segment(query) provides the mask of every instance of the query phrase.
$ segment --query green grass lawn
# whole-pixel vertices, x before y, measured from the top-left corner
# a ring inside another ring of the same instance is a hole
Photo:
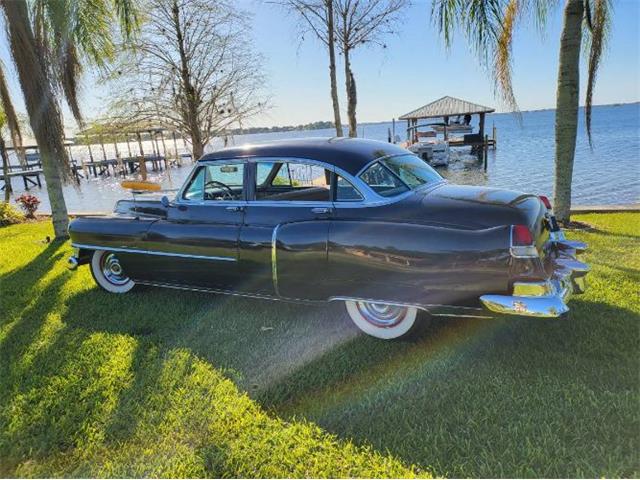
[[[570,235],[591,244],[585,259],[593,266],[588,293],[572,300],[568,319],[433,320],[420,340],[384,343],[358,334],[338,305],[322,308],[149,288],[123,296],[110,295],[97,289],[86,266],[69,273],[64,266],[71,247],[42,241],[52,230],[46,222],[0,228],[0,476],[262,476],[342,476],[605,477],[640,476],[640,300],[640,214],[621,213],[576,216],[595,228]]]

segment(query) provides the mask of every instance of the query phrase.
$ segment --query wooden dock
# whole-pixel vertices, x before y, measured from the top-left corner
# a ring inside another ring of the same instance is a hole
[[[40,175],[44,173],[42,169],[38,168],[38,169],[25,170],[17,171],[10,171],[7,175],[10,179],[13,178],[20,177],[22,178],[25,190],[29,190],[30,187],[36,187],[34,186],[42,187]],[[0,174],[0,179],[4,182],[0,190],[4,190],[6,187],[6,179],[4,174]]]

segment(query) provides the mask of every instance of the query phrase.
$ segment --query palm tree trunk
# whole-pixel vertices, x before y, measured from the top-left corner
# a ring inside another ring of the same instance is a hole
[[[334,21],[333,4],[333,0],[326,0],[327,12],[327,26],[329,57],[330,63],[329,67],[330,71],[331,93],[334,116],[334,121],[336,132],[336,136],[340,137],[344,136],[341,120],[340,112],[337,89],[336,66],[335,55]]]
[[[67,153],[64,147],[64,133],[61,117],[43,61],[38,51],[29,20],[28,7],[25,0],[11,0],[0,3],[5,12],[12,56],[16,67],[32,129],[38,145],[51,208],[55,239],[68,238],[68,216],[62,188],[62,165],[67,164]]]
[[[349,137],[357,137],[356,107],[357,103],[355,80],[351,69],[350,60],[350,49],[346,44],[344,47],[345,75],[345,79],[347,98],[347,111],[349,123]]]
[[[4,201],[8,203],[10,199],[12,191],[11,179],[9,175],[9,163],[8,156],[6,150],[6,145],[4,139],[0,135],[0,154],[2,157],[3,170],[4,182]]]
[[[555,129],[556,151],[554,195],[555,213],[559,221],[565,223],[570,220],[571,194],[573,168],[578,122],[579,92],[579,74],[584,6],[583,0],[567,0],[564,12],[564,24],[561,37],[558,78]]]

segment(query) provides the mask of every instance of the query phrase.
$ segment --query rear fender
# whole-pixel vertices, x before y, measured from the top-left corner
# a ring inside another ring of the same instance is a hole
[[[508,225],[476,230],[467,230],[415,224],[402,224],[386,222],[336,221],[331,226],[329,240],[329,276],[334,289],[334,295],[404,302],[411,304],[456,304],[469,301],[488,291],[506,291],[509,286],[510,258],[510,229]]]

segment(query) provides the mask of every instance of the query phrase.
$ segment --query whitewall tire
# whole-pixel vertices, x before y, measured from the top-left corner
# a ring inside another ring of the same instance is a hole
[[[96,250],[93,254],[90,266],[92,274],[97,284],[103,289],[111,293],[125,293],[131,290],[136,285],[125,273],[120,263],[116,253],[102,250]]]
[[[392,339],[396,339],[408,336],[413,333],[416,322],[418,311],[416,307],[401,306],[360,301],[345,301],[347,311],[352,320],[360,330],[369,335],[378,338],[387,340]]]

